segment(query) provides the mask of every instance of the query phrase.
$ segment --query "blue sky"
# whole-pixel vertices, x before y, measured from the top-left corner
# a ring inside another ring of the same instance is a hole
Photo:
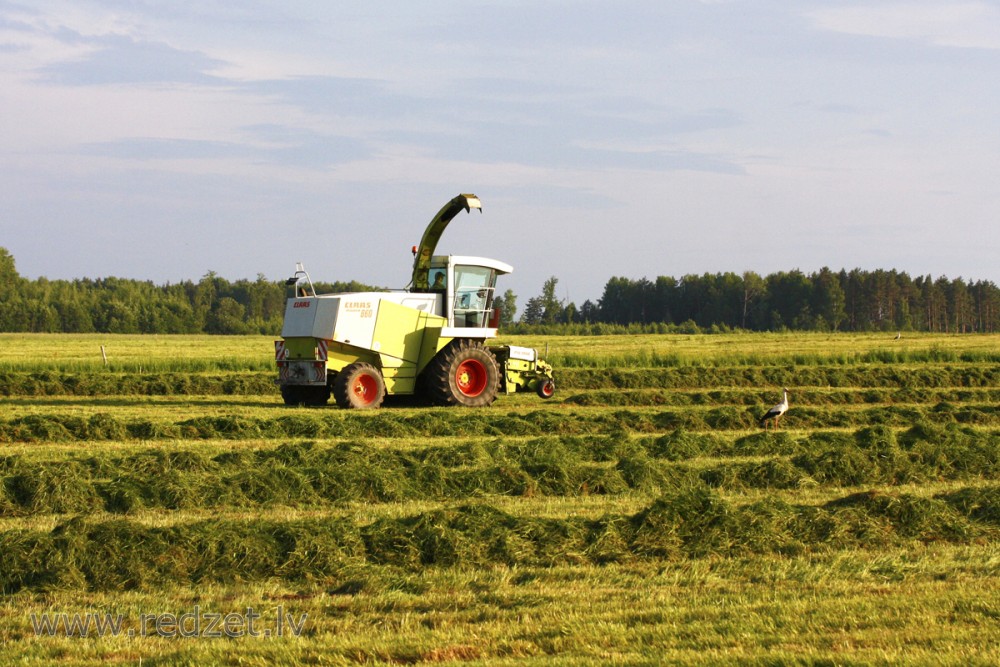
[[[577,302],[599,298],[607,279],[718,272],[875,268],[1000,281],[1000,4],[982,1],[836,2],[741,0],[324,2],[293,0],[0,1],[0,239],[25,277],[74,278],[116,276],[164,282],[193,281],[211,270],[226,278],[285,278],[301,260],[316,280],[359,280],[390,287],[406,286],[413,246],[436,210],[459,191],[480,195],[485,212],[455,219],[438,251],[495,257],[516,267],[500,288],[512,287],[523,305],[551,275],[559,279],[559,296]]]

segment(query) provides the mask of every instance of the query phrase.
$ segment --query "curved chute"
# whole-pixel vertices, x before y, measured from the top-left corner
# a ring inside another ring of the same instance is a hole
[[[439,240],[443,232],[452,219],[463,210],[470,212],[472,208],[482,210],[481,202],[475,194],[460,194],[447,203],[437,214],[426,228],[419,245],[414,250],[415,257],[412,278],[412,284],[414,291],[422,291],[430,289],[428,276],[432,257]]]

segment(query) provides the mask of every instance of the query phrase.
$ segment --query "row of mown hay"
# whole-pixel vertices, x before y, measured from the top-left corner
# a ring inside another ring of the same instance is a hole
[[[120,418],[105,412],[86,417],[64,414],[35,414],[0,421],[0,443],[69,442],[120,440],[340,438],[376,437],[381,438],[495,436],[535,436],[547,433],[579,434],[624,432],[644,434],[678,430],[697,431],[755,430],[764,407],[752,408],[726,406],[704,409],[623,409],[599,411],[539,411],[512,413],[488,410],[469,411],[456,420],[451,412],[429,409],[417,414],[383,410],[373,414],[361,411],[317,410],[291,412],[277,417],[205,416],[175,422]],[[798,406],[782,420],[787,429],[849,428],[875,424],[903,428],[921,422],[1000,426],[1000,406],[939,404],[927,407],[890,405],[862,409]]]
[[[787,386],[848,388],[863,387],[873,391],[882,388],[919,390],[929,388],[988,388],[1000,385],[1000,363],[905,364],[867,363],[850,365],[799,365],[787,364],[744,366],[691,366],[660,368],[564,368],[557,370],[557,381],[561,390],[642,389],[714,389],[720,387],[758,388]],[[251,395],[279,397],[274,384],[276,372],[257,371],[216,373],[182,372],[148,373],[142,374],[95,371],[88,372],[43,371],[39,372],[11,371],[0,372],[0,395],[19,396],[75,395],[84,396],[154,395]]]
[[[798,452],[788,457],[752,462],[729,461],[703,471],[700,478],[712,485],[728,489],[795,488],[804,484],[835,486],[888,485],[977,478],[993,479],[1000,464],[1000,434],[954,425],[944,427],[924,422],[900,433],[883,425],[864,428],[852,434],[840,432],[817,432],[799,441]]]
[[[589,352],[578,349],[567,353],[555,351],[545,356],[556,368],[611,368],[616,367],[653,368],[723,366],[799,365],[806,366],[852,366],[862,364],[928,364],[961,363],[993,364],[1000,363],[1000,352],[989,350],[959,350],[947,349],[936,346],[920,349],[894,346],[864,351],[816,353],[796,352],[786,353],[759,353],[748,351],[707,356],[695,354],[679,354],[675,352],[660,352],[647,348],[635,352],[613,353],[605,351]]]
[[[731,491],[826,486],[891,485],[924,481],[990,479],[1000,463],[1000,434],[978,429],[922,423],[900,433],[885,426],[866,427],[853,432],[815,432],[797,439],[785,434],[760,434],[733,439],[681,431],[658,437],[631,438],[625,434],[602,436],[550,436],[525,440],[497,438],[453,445],[388,447],[355,442],[321,445],[308,441],[268,448],[210,453],[192,449],[179,451],[147,450],[123,455],[111,453],[69,456],[47,461],[21,455],[0,457],[0,516],[102,512],[127,513],[143,509],[236,508],[254,506],[328,507],[356,502],[395,502],[420,499],[453,500],[486,495],[535,496],[573,496],[595,494],[660,493],[698,481]]]
[[[9,396],[100,396],[145,395],[270,395],[278,396],[274,381],[277,373],[253,372],[227,372],[223,373],[177,372],[133,373],[108,372],[96,370],[88,372],[78,372],[42,371],[38,372],[10,371],[0,372],[0,395]]]
[[[919,541],[963,544],[1000,537],[1000,486],[968,488],[931,498],[873,492],[853,494],[819,506],[793,505],[773,497],[742,507],[727,501],[705,485],[692,485],[669,493],[634,515],[606,515],[598,519],[529,517],[512,515],[485,504],[471,504],[399,518],[382,518],[364,526],[342,518],[279,521],[210,520],[164,527],[148,527],[125,519],[91,522],[75,517],[48,531],[13,530],[0,533],[0,590],[6,595],[23,589],[70,588],[114,590],[209,582],[257,581],[276,578],[292,581],[323,581],[333,584],[360,566],[376,565],[412,569],[426,567],[543,566],[634,561],[640,559],[673,560],[711,556],[734,557],[751,554],[796,554],[845,549],[882,549]]]
[[[748,366],[708,366],[646,369],[640,368],[586,369],[557,370],[557,382],[562,389],[712,389],[720,387],[742,387],[747,388],[793,386],[797,387],[870,388],[900,388],[995,387],[1000,385],[1000,364],[943,364],[937,365],[860,364],[849,366],[770,365]]]
[[[589,391],[569,395],[562,399],[563,404],[593,407],[639,407],[660,406],[669,407],[692,406],[747,406],[756,408],[774,403],[780,395],[780,390],[766,389],[733,389],[682,391],[663,389],[622,389]],[[819,406],[842,405],[902,404],[978,403],[983,404],[1000,402],[1000,388],[897,388],[834,389],[802,387],[794,389],[792,401],[797,405]]]
[[[267,450],[235,451],[212,456],[194,451],[174,452],[150,451],[115,458],[105,455],[50,461],[27,460],[19,456],[0,457],[0,516],[21,516],[54,513],[127,512],[150,508],[191,509],[210,507],[238,508],[267,505],[314,507],[360,502],[393,502],[424,499],[458,499],[486,495],[538,496],[545,495],[616,494],[637,488],[648,489],[691,474],[669,464],[662,467],[649,463],[639,447],[613,460],[597,462],[584,459],[579,448],[569,447],[556,437],[524,443],[495,442],[411,450],[380,448],[354,443],[322,447],[310,443],[290,444]]]

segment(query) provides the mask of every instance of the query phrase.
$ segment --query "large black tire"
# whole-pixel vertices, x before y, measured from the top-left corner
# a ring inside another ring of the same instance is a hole
[[[308,386],[282,385],[281,392],[285,404],[291,406],[305,405],[310,406],[319,406],[326,405],[330,396],[330,388],[327,386]]]
[[[281,394],[285,405],[292,406],[298,405],[301,403],[299,389],[298,387],[284,385],[280,387]]]
[[[429,399],[437,405],[451,406],[481,407],[491,405],[497,395],[500,376],[499,366],[494,354],[479,341],[468,339],[456,339],[438,353],[425,370],[423,377],[424,388]]]
[[[347,366],[336,375],[331,389],[336,402],[341,408],[364,409],[373,409],[381,406],[386,393],[384,380],[380,371],[372,365],[364,362],[356,362]]]

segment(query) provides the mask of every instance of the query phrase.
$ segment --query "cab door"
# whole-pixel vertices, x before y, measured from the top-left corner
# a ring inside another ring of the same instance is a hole
[[[489,267],[459,264],[452,267],[452,290],[451,313],[452,327],[483,328],[488,326],[492,309],[497,272]]]

